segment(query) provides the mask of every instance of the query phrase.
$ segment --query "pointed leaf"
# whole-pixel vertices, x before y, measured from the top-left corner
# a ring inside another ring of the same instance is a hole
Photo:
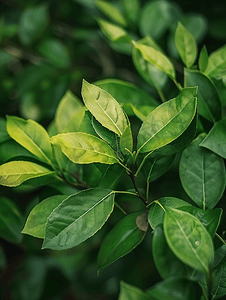
[[[76,246],[95,234],[105,223],[113,210],[114,202],[114,194],[111,190],[94,188],[92,189],[85,190],[69,197],[60,204],[52,213],[48,218],[45,231],[45,236],[43,248],[49,248],[55,250],[59,250],[68,249]]]
[[[12,116],[7,116],[7,130],[9,135],[16,141],[33,154],[46,163],[51,164],[52,154],[51,143],[50,145],[48,133],[46,131],[41,125],[36,122],[32,120],[24,120],[24,119]]]
[[[153,65],[158,68],[163,72],[169,76],[172,80],[175,80],[175,70],[173,65],[171,62],[164,54],[152,47],[147,46],[142,44],[138,42],[133,42],[134,46],[141,51],[142,54],[144,59]]]
[[[84,80],[82,88],[82,94],[84,102],[86,106],[90,111],[95,118],[105,127],[114,132],[118,135],[121,136],[127,126],[127,121],[122,109],[118,102],[107,92],[96,86],[91,84]]]
[[[185,85],[186,87],[190,87],[194,86],[194,84],[198,86],[197,102],[198,108],[198,113],[208,120],[212,122],[216,122],[217,121],[221,118],[221,102],[217,91],[215,87],[211,81],[203,74],[198,71],[190,70],[185,69]]]
[[[138,227],[136,223],[136,218],[142,213],[134,213],[126,216],[116,224],[113,229],[109,232],[103,241],[100,248],[98,255],[98,269],[103,268],[132,251],[136,246],[140,244],[143,239],[145,235],[145,231],[141,231]]]
[[[126,42],[130,44],[131,42],[131,38],[124,29],[116,25],[106,21],[102,19],[98,19],[98,22],[101,29],[104,34],[110,41],[115,42]],[[132,48],[132,45],[131,46]]]
[[[183,61],[187,68],[189,68],[194,64],[197,54],[197,45],[195,40],[191,33],[179,22],[175,33],[175,44],[182,60]]]
[[[165,207],[164,226],[164,231],[168,245],[177,257],[182,261],[195,269],[199,270],[203,272],[208,272],[210,267],[213,262],[214,254],[213,242],[209,234],[205,228],[199,220],[190,214],[173,208]]]
[[[223,46],[210,54],[207,69],[206,67],[205,74],[208,75],[210,77],[221,78],[226,75],[226,45]]]
[[[120,139],[120,148],[121,150],[124,155],[128,155],[130,153],[125,149],[128,149],[131,153],[133,150],[133,140],[131,128],[130,124],[129,124],[123,133]]]
[[[199,68],[200,72],[204,73],[207,67],[208,63],[208,54],[207,50],[205,46],[203,46],[199,56],[199,62],[198,60]]]
[[[42,166],[32,162],[22,161],[11,161],[0,166],[0,184],[5,186],[14,187],[19,185],[25,181],[29,179],[47,175],[55,175],[55,172],[51,171],[48,169]]]
[[[120,294],[118,299],[121,300],[155,300],[157,299],[150,296],[146,295],[146,293],[138,288],[126,283],[122,281],[120,283]]]
[[[210,150],[226,159],[226,118],[225,118],[221,120],[217,122],[216,122],[210,131],[204,139],[200,144],[201,147],[204,147]]]
[[[204,133],[197,138],[183,151],[180,162],[179,170],[180,178],[182,185],[186,192],[196,204],[200,207],[204,209],[210,209],[214,207],[220,199],[224,191],[226,179],[224,162],[222,158],[210,151],[199,146],[203,139],[205,135]]]
[[[61,150],[69,159],[75,163],[84,164],[92,163],[94,162],[98,162],[102,163],[109,164],[117,163],[118,161],[113,150],[107,143],[100,139],[94,136],[81,132],[74,133],[65,133],[54,136],[50,139],[51,143],[61,148]]]
[[[138,135],[138,151],[143,152],[141,153],[152,151],[161,147],[171,142],[181,135],[187,128],[191,122],[194,117],[196,110],[196,99],[194,96],[196,92],[196,88],[186,88],[175,98],[167,102],[160,105],[152,112],[148,116],[143,123]]]
[[[47,220],[47,219],[55,208],[64,200],[69,196],[61,195],[57,195],[47,198],[35,206],[30,213],[28,217],[24,227],[21,233],[28,234],[35,237],[44,239],[45,233],[44,233]]]

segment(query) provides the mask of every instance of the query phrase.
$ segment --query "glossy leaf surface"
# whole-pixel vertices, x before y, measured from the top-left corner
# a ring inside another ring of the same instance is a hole
[[[109,93],[102,89],[94,85],[90,84],[84,79],[82,89],[82,94],[84,102],[86,106],[95,118],[105,127],[114,132],[118,135],[121,136],[127,126],[127,121],[123,111],[119,104]]]
[[[181,261],[199,271],[204,272],[208,272],[210,266],[213,262],[214,254],[214,250],[212,240],[209,234],[205,228],[202,224],[197,218],[186,212],[181,211],[177,209],[166,207],[164,219],[164,231],[168,245],[174,253]]]
[[[72,161],[75,163],[84,164],[92,163],[94,162],[98,162],[102,163],[109,164],[117,163],[118,161],[113,150],[107,143],[100,139],[94,136],[81,132],[72,133],[65,133],[54,136],[50,139],[51,143],[59,147],[64,154]]]
[[[120,294],[118,299],[121,300],[154,300],[156,299],[146,294],[145,292],[138,288],[122,281],[120,283]]]
[[[69,197],[58,206],[47,219],[43,248],[48,248],[58,250],[68,249],[78,245],[96,233],[105,223],[113,210],[114,204],[114,194],[111,190],[94,188],[82,191]]]
[[[137,226],[136,221],[137,217],[142,213],[134,213],[126,216],[117,223],[114,227],[107,235],[104,239],[101,245],[98,255],[98,267],[99,269],[103,268],[117,260],[133,250],[136,246],[140,244],[143,239],[145,235],[145,231],[140,230]]]
[[[191,33],[179,22],[175,33],[175,44],[182,60],[187,67],[189,68],[194,64],[197,54],[197,45],[195,40]]]
[[[185,69],[185,86],[190,87],[194,86],[194,85],[198,86],[197,102],[198,108],[198,113],[208,120],[212,122],[214,122],[218,121],[221,117],[221,102],[217,91],[215,87],[211,81],[203,74],[198,71],[196,71]]]
[[[67,198],[67,196],[63,195],[55,195],[44,200],[35,206],[30,213],[24,227],[21,233],[28,234],[35,237],[44,239],[45,233],[45,226],[48,218],[52,212],[63,200]]]
[[[209,58],[208,65],[204,73],[210,77],[212,77],[221,78],[226,75],[226,45],[223,46],[212,53],[210,54]]]
[[[195,96],[196,90],[195,88],[187,88],[182,90],[178,97],[172,99],[167,102],[160,105],[152,112],[147,117],[142,125],[138,135],[138,143],[137,148],[141,153],[148,152],[152,151],[161,147],[171,142],[181,135],[187,128],[191,122],[194,117],[196,109],[196,100]]]
[[[198,137],[183,151],[180,162],[179,171],[181,181],[182,185],[186,192],[197,205],[201,208],[206,209],[210,209],[214,207],[220,199],[224,191],[225,187],[225,168],[223,159],[211,151],[210,151],[199,146],[203,139],[205,135],[204,133]]]
[[[14,140],[25,148],[40,159],[45,162],[49,164],[52,157],[52,152],[51,145],[49,141],[49,137],[47,133],[43,127],[35,121],[31,120],[25,120],[21,118],[12,116],[7,116],[7,132]]]
[[[19,185],[25,181],[29,179],[43,176],[48,175],[55,175],[55,172],[51,171],[48,169],[42,166],[32,162],[22,161],[11,161],[0,166],[0,184],[5,186],[14,187]]]
[[[204,147],[210,150],[226,159],[226,118],[225,118],[221,120],[217,122],[216,122],[210,131],[204,139],[200,144],[201,147]]]

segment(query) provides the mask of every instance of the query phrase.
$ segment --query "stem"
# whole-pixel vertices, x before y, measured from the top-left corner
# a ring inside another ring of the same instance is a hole
[[[116,202],[114,202],[117,207],[126,215],[127,215],[127,214],[119,204],[115,201]]]
[[[148,203],[146,199],[141,195],[136,183],[135,179],[135,175],[131,172],[129,175],[129,177],[130,177],[135,189],[137,195],[142,201],[145,205],[145,207]]]
[[[115,193],[120,194],[127,194],[135,196],[137,196],[137,193],[135,193],[127,191],[114,191]]]
[[[215,233],[215,234],[221,242],[225,245],[226,245],[226,242],[225,241],[219,234]]]
[[[163,103],[166,102],[166,99],[161,89],[160,89],[155,86],[160,97]]]
[[[118,162],[123,168],[125,168],[128,173],[130,173],[132,171],[122,163],[121,163],[119,159]]]
[[[141,169],[149,155],[150,155],[154,152],[152,151],[148,153],[143,159],[143,160],[138,168],[138,169],[134,176],[137,177],[139,172],[140,172]]]

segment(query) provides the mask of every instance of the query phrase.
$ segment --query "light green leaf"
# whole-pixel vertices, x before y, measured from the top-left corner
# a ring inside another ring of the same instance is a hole
[[[45,3],[41,4],[41,5],[25,9],[22,14],[21,17],[19,27],[19,37],[23,44],[28,45],[30,44],[40,36],[47,26],[49,22],[48,7]]]
[[[130,124],[129,124],[123,133],[120,139],[120,148],[121,150],[124,155],[128,155],[130,153],[125,149],[128,149],[131,153],[133,150],[133,140],[131,128]]]
[[[214,254],[213,242],[209,234],[205,228],[202,224],[197,218],[186,212],[181,211],[173,208],[165,207],[164,226],[164,231],[166,238],[167,242],[171,249],[174,253],[181,261],[199,271],[208,273],[210,267],[213,262]]]
[[[78,111],[82,109],[83,105],[81,101],[70,91],[67,91],[63,98],[61,100],[57,108],[56,113],[55,119],[57,127],[59,131],[59,132],[63,132],[63,131],[72,118]]]
[[[119,11],[117,7],[116,7],[110,3],[105,1],[99,0],[97,0],[95,1],[98,8],[110,19],[118,24],[122,26],[126,26],[127,24],[127,23],[124,17],[120,11]]]
[[[41,160],[51,165],[52,154],[51,143],[50,145],[48,133],[46,131],[41,125],[36,122],[32,120],[25,120],[21,118],[12,116],[7,116],[7,123],[6,125],[8,134],[17,142]]]
[[[188,68],[189,68],[194,64],[197,54],[197,45],[195,40],[191,33],[179,22],[175,33],[175,44],[182,60],[187,67]]]
[[[203,46],[200,53],[199,58],[198,65],[199,63],[199,68],[200,72],[204,73],[207,67],[208,63],[208,54],[207,50],[205,46]]]
[[[20,243],[22,240],[22,236],[20,232],[22,228],[23,224],[23,220],[22,216],[15,203],[10,200],[9,199],[4,197],[0,197],[0,237],[12,243]]]
[[[69,196],[61,195],[56,195],[51,197],[47,198],[35,206],[30,213],[28,217],[24,227],[22,231],[23,234],[28,234],[35,237],[44,239],[45,234],[44,232],[47,219],[55,208],[64,200]]]
[[[198,86],[197,103],[198,109],[198,113],[208,120],[212,122],[216,122],[217,121],[221,118],[221,102],[217,91],[215,87],[211,81],[205,75],[198,71],[185,69],[185,86],[187,87],[191,87],[195,85]]]
[[[210,150],[226,159],[226,118],[225,118],[221,120],[217,122],[216,122],[210,131],[204,139],[200,144],[201,147],[204,147]]]
[[[180,161],[179,172],[182,185],[186,192],[196,204],[200,207],[204,209],[210,209],[214,207],[220,199],[224,191],[226,179],[224,162],[223,159],[211,151],[210,151],[199,146],[206,134],[202,134],[195,139],[183,152]]]
[[[0,166],[0,184],[5,186],[14,187],[19,185],[25,181],[29,179],[47,175],[55,175],[55,172],[51,171],[48,169],[42,166],[32,162],[22,161],[11,161]]]
[[[81,109],[74,113],[72,117],[69,119],[67,124],[63,130],[62,131],[63,133],[70,132],[86,132],[82,130],[82,127],[84,123],[84,119],[87,117],[85,115],[87,111],[87,109],[84,105]]]
[[[163,72],[169,76],[172,80],[175,80],[175,70],[173,65],[171,62],[164,54],[152,47],[147,46],[138,42],[135,42],[133,41],[134,46],[139,50],[140,50],[142,54],[144,59],[153,65],[158,68]]]
[[[115,42],[124,42],[131,43],[131,38],[127,33],[125,30],[118,26],[102,19],[98,19],[98,23],[103,33],[110,41]]]
[[[146,295],[146,293],[138,288],[126,283],[122,281],[120,283],[120,294],[118,300],[154,300],[157,298],[153,298],[150,296]]]
[[[128,116],[135,116],[141,120],[142,121],[144,121],[149,114],[157,107],[155,106],[139,106],[138,110],[133,104],[127,103],[123,106],[124,111],[126,112]]]
[[[48,218],[45,231],[45,236],[43,248],[49,248],[55,250],[69,249],[78,245],[93,235],[102,227],[109,217],[113,210],[115,194],[111,190],[94,188],[92,189],[85,190],[69,197],[60,204],[52,213]]]
[[[142,125],[138,135],[138,143],[137,147],[139,152],[149,152],[159,148],[171,142],[180,136],[187,128],[191,122],[195,115],[196,109],[196,88],[185,88],[177,97],[167,102],[160,105],[152,112],[147,117]]]
[[[65,133],[54,136],[50,139],[51,143],[61,148],[61,150],[69,159],[75,163],[83,164],[87,164],[97,162],[108,164],[118,163],[118,161],[113,150],[107,143],[100,139],[94,136],[81,132],[74,133]]]
[[[136,221],[138,217],[142,213],[134,213],[126,216],[117,223],[115,227],[110,231],[104,239],[101,245],[98,255],[98,269],[103,268],[132,251],[137,245],[141,243],[145,235],[145,231],[141,231],[137,226]]]
[[[82,88],[82,94],[84,102],[86,106],[95,118],[105,127],[112,131],[121,136],[127,126],[127,121],[123,111],[121,107],[117,101],[107,92],[96,86],[91,84],[84,80]]]
[[[223,46],[210,54],[207,69],[206,67],[205,74],[208,75],[210,77],[221,78],[226,75],[226,45]]]

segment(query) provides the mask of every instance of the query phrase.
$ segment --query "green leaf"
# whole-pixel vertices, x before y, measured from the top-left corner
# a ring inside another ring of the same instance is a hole
[[[121,107],[117,101],[107,92],[96,86],[91,84],[84,80],[82,88],[82,94],[84,102],[86,106],[95,118],[105,127],[114,132],[118,135],[121,136],[127,126],[127,121],[123,111]]]
[[[145,235],[145,231],[140,230],[135,222],[141,213],[134,213],[126,216],[117,223],[104,239],[101,245],[98,255],[98,269],[103,268],[132,251],[136,246],[140,244],[143,239]]]
[[[122,80],[116,79],[106,79],[99,81],[95,82],[95,86],[96,85],[102,89],[107,91],[110,95],[112,95],[123,108],[128,115],[130,115],[129,111],[127,110],[127,106],[128,104],[132,104],[135,108],[139,109],[143,106],[147,106],[156,107],[158,104],[158,102],[143,90],[128,82]]]
[[[201,294],[201,290],[198,284],[193,281],[187,280],[189,279],[175,277],[171,277],[155,285],[147,291],[147,294],[159,300],[183,300],[200,299]]]
[[[129,45],[131,42],[131,38],[127,33],[125,30],[118,26],[102,19],[98,19],[98,23],[103,33],[110,41],[115,42],[127,42]],[[132,45],[131,46],[132,48]]]
[[[64,200],[69,196],[61,195],[56,195],[51,197],[47,198],[35,206],[30,213],[28,217],[24,227],[22,231],[23,234],[27,234],[35,237],[44,239],[45,233],[45,227],[47,220],[47,219],[55,208]]]
[[[222,209],[219,208],[210,210],[204,210],[197,208],[193,206],[185,206],[187,207],[183,207],[179,208],[179,209],[189,213],[196,217],[196,218],[200,220],[200,221],[209,233],[212,238],[213,238],[217,230],[220,223],[221,217],[223,212]]]
[[[47,26],[49,22],[48,7],[45,3],[41,4],[41,5],[25,9],[22,14],[21,17],[19,27],[19,37],[21,41],[24,45],[29,45],[41,35]]]
[[[137,22],[137,17],[138,19],[140,5],[139,0],[131,0],[129,1],[125,0],[121,0],[122,2],[125,13],[125,15],[128,19],[129,22],[133,25],[135,25]]]
[[[199,68],[200,72],[204,73],[207,67],[208,63],[208,59],[209,59],[207,50],[205,46],[203,46],[200,53],[199,58],[198,65],[199,63]]]
[[[208,75],[210,77],[221,78],[226,75],[226,45],[223,46],[210,54],[207,69],[206,67],[205,74]]]
[[[92,189],[85,190],[69,197],[58,206],[47,219],[43,248],[49,248],[55,250],[69,249],[78,245],[96,233],[105,223],[113,210],[115,194],[111,190],[94,188]]]
[[[135,42],[133,41],[134,46],[139,50],[140,50],[142,54],[144,59],[153,65],[158,68],[163,72],[169,76],[172,80],[175,80],[175,70],[173,65],[169,59],[161,52],[152,47],[147,46],[138,42]]]
[[[214,268],[221,262],[225,262],[226,254],[226,246],[224,243],[222,246],[218,248],[215,252],[214,259],[213,268]]]
[[[7,134],[6,126],[6,122],[4,118],[0,118],[0,143],[2,143],[8,140],[10,140],[10,137],[8,133]]]
[[[146,295],[146,293],[138,288],[126,283],[122,281],[120,283],[120,289],[119,300],[154,300],[157,298],[153,298],[150,296]]]
[[[29,179],[47,175],[55,175],[55,172],[51,171],[48,169],[42,166],[32,162],[22,161],[13,161],[4,164],[0,166],[0,184],[5,186],[14,187],[19,185],[25,181]]]
[[[45,57],[49,60],[51,64],[58,68],[68,68],[70,65],[70,58],[69,53],[67,48],[60,40],[51,38],[51,39],[42,40],[40,44],[38,46],[38,51]]]
[[[208,120],[212,122],[214,122],[218,121],[221,117],[221,102],[217,91],[215,87],[211,81],[203,74],[198,71],[191,70],[185,69],[185,85],[186,87],[190,87],[194,86],[194,84],[198,86],[197,102],[198,108],[198,113]]]
[[[126,112],[128,116],[135,116],[141,120],[142,121],[144,121],[149,114],[157,107],[155,106],[140,106],[138,109],[131,104],[130,103],[126,103],[128,104],[123,105],[123,108],[125,112]]]
[[[139,73],[150,85],[156,87],[154,88],[160,89],[164,87],[166,83],[168,78],[166,74],[163,72],[157,67],[145,60],[140,50],[139,50],[135,47],[133,47],[132,56],[133,62],[136,68]],[[140,40],[139,39],[139,43],[148,46],[152,47],[158,51],[162,52],[162,50],[155,42],[150,36],[147,36]]]
[[[186,88],[176,97],[167,102],[162,104],[156,108],[153,112],[151,112],[142,125],[140,130],[138,134],[138,143],[137,147],[139,152],[149,152],[159,148],[171,142],[181,135],[187,128],[191,122],[195,115],[196,109],[196,100],[195,96],[196,90],[195,88]]]
[[[172,197],[164,197],[152,202],[148,215],[148,220],[150,225],[152,229],[156,229],[156,227],[162,224],[163,224],[164,216],[164,209],[161,207],[166,207],[178,208],[187,206],[191,206],[192,205],[180,199]],[[158,204],[160,203],[161,205]]]
[[[124,170],[122,166],[119,164],[107,165],[101,164],[97,166],[100,171],[101,171],[102,175],[102,176],[98,184],[98,187],[101,188],[113,188],[118,180],[122,174],[123,170]]]
[[[179,22],[175,33],[175,44],[182,60],[188,69],[189,68],[194,64],[197,54],[197,45],[195,40],[191,33]]]
[[[20,243],[22,240],[21,230],[23,225],[23,220],[22,216],[17,207],[16,204],[7,198],[3,197],[0,197],[0,237],[12,243]]]
[[[213,261],[214,255],[214,251],[212,239],[207,231],[200,221],[195,217],[188,213],[173,208],[165,207],[164,226],[164,231],[168,245],[174,253],[181,261],[199,271],[208,273],[210,267]]]
[[[56,114],[55,117],[56,124],[59,132],[63,132],[63,131],[75,114],[83,108],[83,104],[82,103],[71,91],[67,91],[66,93],[61,100],[57,108]]]
[[[46,131],[41,125],[36,122],[32,120],[24,120],[24,119],[12,116],[7,116],[7,125],[6,123],[8,133],[14,140],[36,156],[41,160],[51,165],[52,154],[51,143],[50,145],[48,133]]]
[[[99,0],[97,0],[95,1],[98,8],[110,19],[118,24],[122,26],[126,26],[127,24],[127,23],[124,17],[118,9],[118,8],[111,4],[111,3],[105,1]]]
[[[186,192],[193,201],[200,207],[204,209],[210,209],[214,207],[220,199],[224,191],[225,187],[226,178],[225,173],[225,168],[223,159],[214,153],[210,151],[199,146],[203,139],[206,134],[202,134],[195,139],[183,152],[181,157],[179,169],[180,179],[183,187]]]
[[[210,131],[204,139],[200,144],[201,147],[204,147],[210,150],[226,159],[226,134],[226,118],[225,118],[221,120],[217,122],[216,122]]]
[[[121,150],[124,155],[128,155],[130,153],[125,149],[128,149],[131,153],[133,150],[133,140],[131,128],[130,124],[129,124],[123,133],[120,139],[120,148]]]
[[[94,136],[81,132],[77,132],[75,133],[66,133],[60,134],[53,136],[50,140],[52,144],[58,146],[61,150],[69,159],[75,163],[83,164],[87,164],[97,162],[108,164],[113,164],[118,162],[114,152],[108,144],[102,140]]]

